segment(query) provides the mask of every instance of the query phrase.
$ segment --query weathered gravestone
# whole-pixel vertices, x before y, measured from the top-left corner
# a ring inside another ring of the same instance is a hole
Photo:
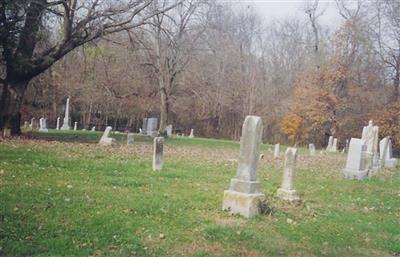
[[[96,131],[96,127],[94,125],[91,130],[92,132]]]
[[[313,144],[309,144],[309,152],[310,156],[315,156],[316,154],[315,145]]]
[[[166,128],[166,132],[168,137],[172,137],[173,126],[172,125],[168,125]]]
[[[381,140],[379,144],[380,154],[380,160],[381,164],[383,167],[391,169],[391,168],[395,168],[397,164],[397,160],[392,156],[392,143],[390,137],[385,137],[385,138]]]
[[[251,218],[260,214],[260,202],[265,199],[265,195],[260,192],[260,186],[257,180],[256,172],[259,155],[259,150],[262,134],[262,122],[260,117],[254,116],[247,116],[242,127],[242,134],[240,142],[240,156],[238,162],[237,175],[231,181],[229,190],[224,190],[223,203],[223,210],[228,210],[234,214],[239,214],[247,218]]]
[[[127,145],[131,145],[134,144],[134,134],[132,133],[128,133],[127,136]]]
[[[333,141],[330,151],[331,152],[337,152],[337,145],[338,139],[336,138],[334,138]]]
[[[191,129],[190,133],[189,138],[194,138],[194,129]]]
[[[46,122],[47,124],[47,120],[45,118],[41,118],[39,119],[39,123],[40,129],[39,127],[39,132],[48,132],[47,126]]]
[[[70,100],[71,99],[67,98],[65,112],[65,114],[62,127],[61,126],[61,130],[68,130],[70,129],[69,120],[69,108]]]
[[[24,129],[28,129],[29,127],[29,123],[30,122],[26,121],[24,123]]]
[[[142,131],[143,135],[147,135],[147,130],[148,118],[143,118],[143,126]]]
[[[147,121],[146,135],[151,136],[157,136],[158,132],[157,130],[158,124],[158,119],[156,118],[148,118]]]
[[[367,146],[366,155],[366,161],[367,169],[371,170],[376,168],[376,167],[380,165],[376,162],[379,161],[378,150],[379,131],[379,127],[377,126],[373,126],[373,122],[369,120],[369,125],[364,127],[363,126],[362,137],[361,139],[365,140]]]
[[[365,161],[366,155],[367,146],[365,140],[361,139],[352,138],[350,141],[349,150],[347,156],[346,166],[343,170],[344,177],[348,179],[356,179],[360,180],[364,179],[368,177],[368,168]]]
[[[162,170],[163,166],[163,148],[164,138],[162,137],[156,137],[154,138],[153,151],[153,166],[152,164],[153,171],[158,171]]]
[[[99,142],[100,145],[107,145],[107,146],[116,144],[116,142],[114,138],[110,138],[109,135],[112,129],[112,127],[111,126],[107,126]]]
[[[284,171],[283,178],[283,182],[281,188],[278,189],[277,193],[278,197],[284,200],[289,201],[296,201],[300,200],[299,196],[297,194],[294,186],[295,174],[295,167],[297,159],[297,149],[295,148],[289,148],[286,150],[285,157]]]
[[[78,122],[74,122],[74,126],[73,130],[76,131],[77,130],[77,126]]]
[[[60,130],[60,117],[57,118],[56,126],[56,130]]]
[[[274,149],[274,158],[279,158],[280,152],[280,144],[275,144]]]
[[[32,128],[32,130],[36,128],[35,123],[35,118],[33,118],[32,117],[31,122],[29,126],[31,130]]]
[[[333,136],[330,136],[329,139],[328,144],[326,150],[326,151],[330,152],[332,148],[333,144],[333,140],[334,140]]]

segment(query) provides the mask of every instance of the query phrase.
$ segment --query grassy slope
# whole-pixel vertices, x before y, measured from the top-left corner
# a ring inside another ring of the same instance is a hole
[[[305,202],[299,205],[288,205],[277,200],[274,194],[280,183],[282,172],[282,160],[265,160],[260,163],[259,178],[273,212],[271,216],[261,216],[249,221],[221,211],[222,191],[228,187],[230,178],[235,174],[236,164],[224,160],[212,161],[211,151],[238,151],[238,142],[186,138],[166,140],[166,149],[182,150],[180,158],[167,158],[164,170],[159,173],[152,173],[150,157],[134,151],[126,153],[125,148],[104,148],[89,144],[36,143],[31,141],[15,141],[0,144],[0,256],[87,256],[91,255],[108,256],[321,256],[390,256],[400,252],[400,171],[386,172],[380,176],[363,182],[342,180],[340,176],[340,167],[343,163],[343,156],[329,156],[309,161],[304,155],[298,170],[297,188]],[[144,142],[133,146],[151,152],[151,144]],[[201,147],[205,156],[190,154]],[[288,219],[294,221],[290,225]]]

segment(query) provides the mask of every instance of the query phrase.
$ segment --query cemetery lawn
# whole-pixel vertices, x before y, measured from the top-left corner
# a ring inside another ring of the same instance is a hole
[[[102,134],[93,132],[65,133],[51,131],[46,135],[31,135],[34,139],[25,139],[0,142],[0,256],[239,256],[400,256],[400,169],[392,171],[384,170],[376,176],[365,181],[350,181],[342,179],[341,172],[346,157],[341,154],[320,154],[314,157],[307,156],[305,148],[301,150],[298,162],[296,188],[303,200],[300,204],[287,204],[277,199],[276,192],[282,178],[283,156],[275,160],[265,144],[261,147],[265,157],[259,162],[258,177],[268,202],[264,209],[266,214],[250,220],[221,211],[223,190],[228,188],[230,179],[235,176],[239,149],[239,142],[217,140],[178,138],[165,140],[164,171],[154,173],[151,169],[152,141],[146,138],[135,138],[135,145],[124,146],[124,134],[117,135],[122,146],[116,148],[100,146],[94,143]]]

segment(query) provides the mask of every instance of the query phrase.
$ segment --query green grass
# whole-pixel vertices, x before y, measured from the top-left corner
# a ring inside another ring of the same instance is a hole
[[[102,133],[80,132],[51,132],[39,138],[53,135],[47,140],[72,141],[75,135],[80,143],[69,144],[53,142],[11,141],[0,143],[0,256],[392,256],[400,253],[400,171],[385,171],[380,176],[360,182],[343,180],[340,175],[340,168],[343,163],[344,155],[331,155],[309,160],[304,156],[299,164],[296,186],[303,200],[299,205],[285,204],[274,196],[282,178],[282,160],[265,160],[259,163],[258,176],[272,213],[249,220],[221,211],[222,193],[229,185],[229,180],[235,175],[236,164],[223,159],[215,160],[214,154],[219,153],[235,154],[239,148],[238,142],[201,139],[175,138],[166,140],[166,151],[181,158],[166,158],[163,171],[158,173],[151,172],[151,139],[145,138],[133,146],[116,148],[109,148],[87,143],[96,141]],[[119,134],[120,142],[124,142],[123,135]]]

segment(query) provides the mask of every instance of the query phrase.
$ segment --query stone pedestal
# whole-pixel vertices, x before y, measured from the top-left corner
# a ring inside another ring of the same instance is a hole
[[[265,200],[265,195],[260,193],[251,194],[243,193],[231,190],[225,190],[223,198],[223,210],[228,210],[232,213],[239,214],[246,218],[251,218],[261,214],[260,203]]]
[[[231,180],[230,187],[229,189],[224,191],[222,208],[229,211],[234,214],[239,214],[247,218],[251,218],[260,214],[261,212],[260,204],[265,198],[264,194],[260,193],[260,186],[258,180],[257,182],[256,170],[259,154],[259,147],[261,142],[262,128],[261,118],[256,116],[247,116],[242,129],[242,134],[240,146],[240,155],[238,165],[237,173],[236,177]]]

